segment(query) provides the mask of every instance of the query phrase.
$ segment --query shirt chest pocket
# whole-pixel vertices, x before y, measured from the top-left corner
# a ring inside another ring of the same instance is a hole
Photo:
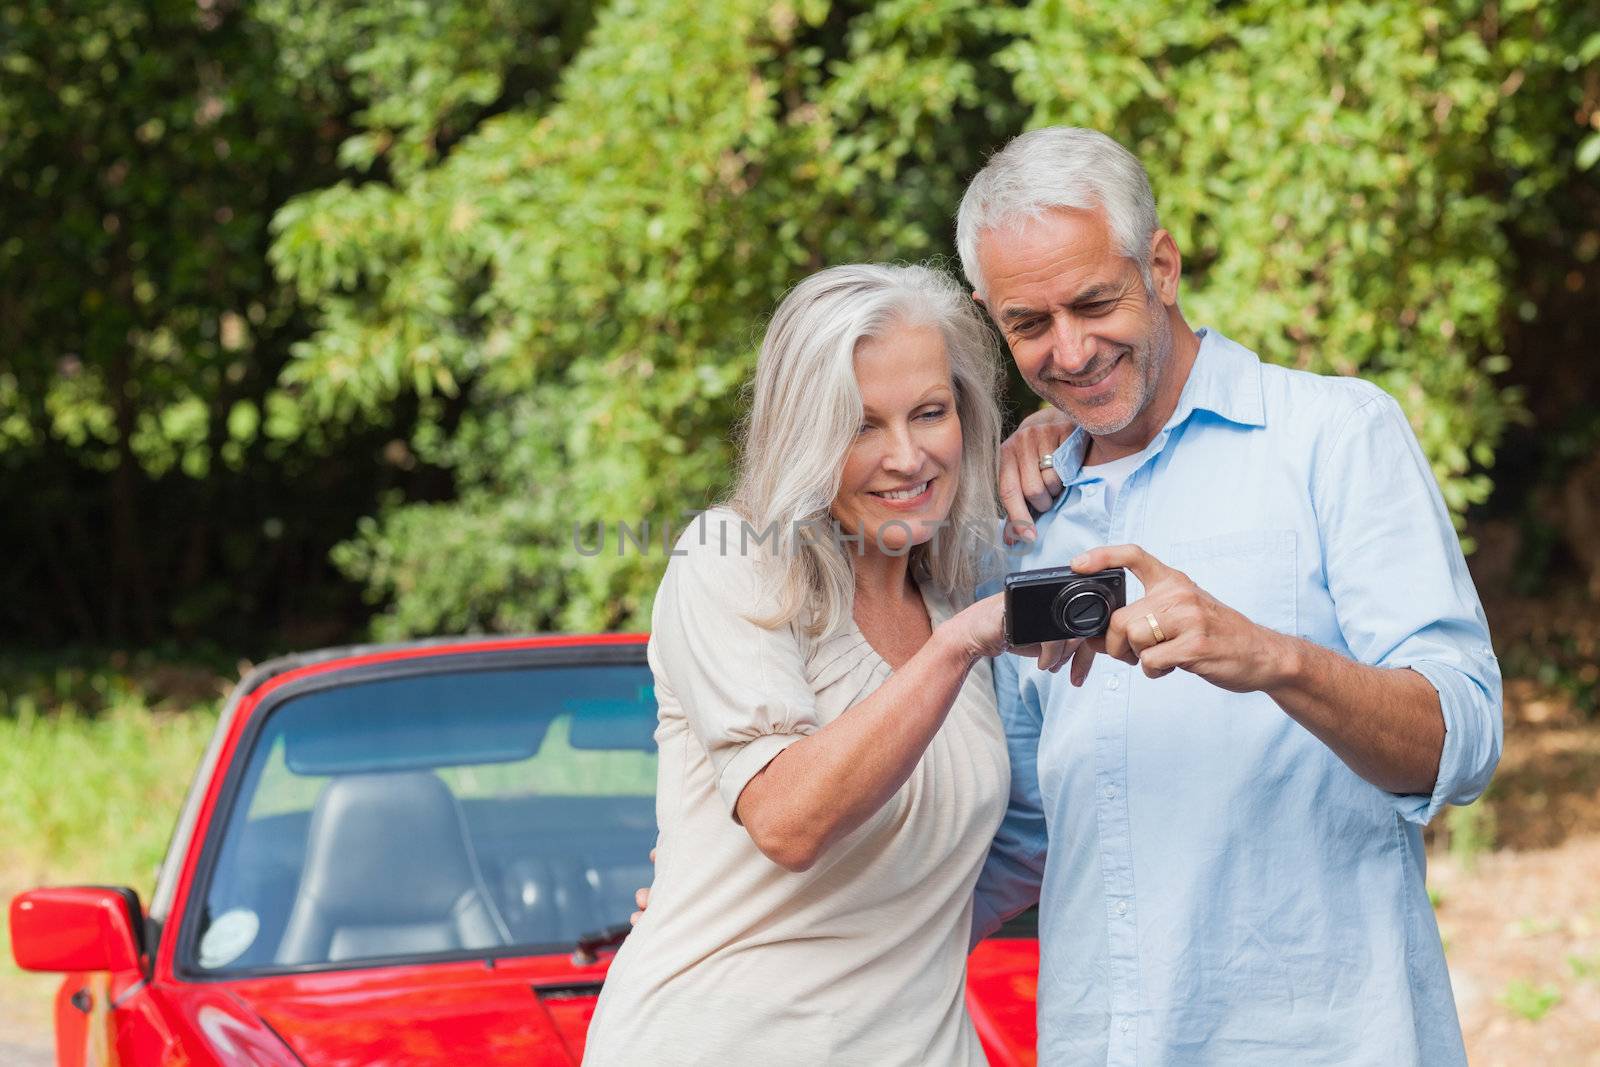
[[[1162,548],[1153,547],[1149,551],[1166,564],[1186,574],[1200,589],[1258,624],[1283,633],[1295,634],[1297,626],[1297,534],[1292,529],[1233,532],[1190,541],[1174,542]]]

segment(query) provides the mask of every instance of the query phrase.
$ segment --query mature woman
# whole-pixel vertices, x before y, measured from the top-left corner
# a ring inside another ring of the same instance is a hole
[[[947,276],[922,267],[848,266],[824,270],[799,284],[780,305],[763,340],[736,494],[684,534],[657,595],[649,653],[660,706],[657,869],[650,906],[612,965],[589,1035],[586,1064],[978,1064],[984,1060],[962,997],[972,889],[1005,805],[1009,767],[987,659],[1003,647],[1000,597],[969,604],[996,521],[997,367],[990,337],[967,295]],[[1056,666],[1060,649],[1028,650]]]

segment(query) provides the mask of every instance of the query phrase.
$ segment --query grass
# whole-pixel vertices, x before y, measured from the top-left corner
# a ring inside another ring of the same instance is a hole
[[[1562,1000],[1561,992],[1555,987],[1550,985],[1536,987],[1527,979],[1517,979],[1510,982],[1499,999],[1501,1004],[1517,1015],[1532,1022],[1537,1022]]]
[[[131,885],[147,900],[186,790],[218,714],[221,688],[210,669],[179,668],[142,661],[118,663],[113,656],[96,665],[62,660],[0,661],[0,896],[37,885],[81,883]],[[54,986],[56,978],[21,975],[11,960],[8,923],[0,923],[0,982],[25,993],[30,1002]]]
[[[1540,937],[1560,931],[1564,925],[1564,919],[1552,917],[1521,917],[1516,924],[1516,928],[1519,935],[1526,938]]]
[[[147,894],[191,776],[216,719],[213,707],[187,713],[163,712],[128,703],[97,716],[28,714],[0,721],[0,820],[6,828],[7,870],[30,878],[67,879],[129,884]]]

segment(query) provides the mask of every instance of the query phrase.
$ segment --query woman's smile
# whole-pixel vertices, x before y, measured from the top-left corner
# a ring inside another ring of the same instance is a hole
[[[935,478],[930,478],[902,489],[869,491],[869,495],[873,496],[888,506],[900,509],[915,510],[931,499],[931,491]]]

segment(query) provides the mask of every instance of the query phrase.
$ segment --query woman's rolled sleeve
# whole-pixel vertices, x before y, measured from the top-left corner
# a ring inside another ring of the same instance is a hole
[[[704,747],[717,777],[717,789],[735,822],[737,800],[748,782],[786,747],[819,728],[814,693],[808,683],[800,644],[790,626],[768,629],[750,618],[770,612],[776,599],[771,579],[759,571],[755,546],[742,540],[739,520],[708,511],[704,537],[698,524],[684,532],[659,590],[652,617],[651,660],[681,706],[691,732]]]

